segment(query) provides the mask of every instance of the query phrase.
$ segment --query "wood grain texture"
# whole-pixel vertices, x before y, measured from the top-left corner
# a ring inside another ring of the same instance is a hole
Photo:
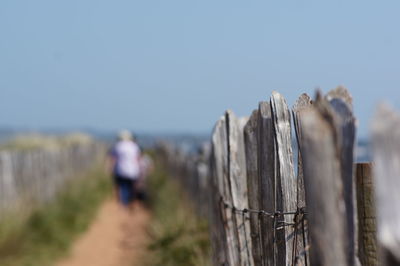
[[[244,136],[246,160],[247,178],[248,197],[249,207],[251,209],[257,210],[261,209],[260,202],[260,184],[258,176],[258,156],[257,152],[258,142],[258,110],[254,110],[247,123],[244,128]],[[250,219],[252,245],[252,249],[254,265],[262,265],[262,248],[260,226],[260,219],[259,214],[255,213],[249,213]]]
[[[302,139],[301,146],[304,170],[304,175],[306,194],[306,200],[308,215],[310,242],[311,242],[310,255],[311,265],[348,265],[347,254],[347,235],[345,215],[345,206],[341,176],[340,156],[338,152],[337,141],[337,134],[334,122],[336,118],[334,112],[330,109],[330,105],[321,96],[317,95],[316,104],[319,108],[311,108],[300,111],[302,124],[301,131]]]
[[[306,94],[302,94],[296,101],[292,109],[294,123],[297,143],[298,147],[297,168],[297,209],[301,209],[306,207],[305,191],[304,184],[303,162],[301,153],[302,131],[302,123],[300,113],[302,110],[306,110],[307,108],[311,108],[312,104],[311,98]],[[297,251],[295,255],[298,257],[298,261],[297,261],[299,265],[307,265],[309,260],[308,247],[309,243],[308,234],[308,225],[307,220],[303,217],[298,217],[305,220],[303,221],[298,221],[297,228]]]
[[[221,212],[220,216],[223,226],[223,235],[224,239],[218,247],[225,250],[224,254],[218,251],[217,257],[218,265],[238,265],[239,258],[237,250],[238,250],[238,240],[234,218],[231,211],[224,207],[224,200],[228,203],[232,204],[232,201],[230,189],[228,169],[228,136],[226,119],[224,115],[216,124],[212,138],[214,167],[214,171],[216,178],[216,184],[218,192],[217,200],[218,208]],[[220,228],[217,228],[217,235]]]
[[[385,105],[380,105],[372,121],[372,133],[373,155],[374,165],[373,170],[375,185],[378,234],[378,239],[382,254],[383,265],[400,265],[400,178],[400,115],[389,107]]]
[[[297,143],[298,145],[298,156],[297,191],[297,207],[300,208],[305,207],[305,199],[304,182],[303,171],[301,151],[299,143],[302,141],[301,128],[302,126],[300,114],[300,111],[312,107],[312,101],[310,97],[306,94],[302,94],[296,101],[292,109],[294,123]]]
[[[291,131],[291,118],[289,109],[283,96],[274,90],[271,97],[271,109],[272,113],[276,152],[277,165],[276,174],[276,178],[277,182],[276,191],[277,210],[283,212],[292,212],[297,210],[297,184],[294,173]],[[278,265],[292,265],[294,261],[293,250],[294,249],[293,245],[297,245],[294,236],[294,228],[291,226],[287,226],[280,229],[285,234],[282,242],[277,235],[277,244],[279,261],[277,261]],[[286,215],[277,220],[284,223],[287,224],[293,223],[294,215]],[[277,234],[282,233],[278,231]]]
[[[275,147],[273,127],[273,123],[271,113],[271,106],[269,102],[260,102],[258,112],[258,157],[259,181],[261,186],[260,193],[261,200],[260,203],[261,209],[267,212],[274,213],[276,209],[275,202],[275,164]],[[271,217],[262,216],[261,222],[262,249],[263,259],[263,265],[270,266],[275,265],[275,260],[277,256],[277,251],[274,243],[275,237],[274,223]]]
[[[247,119],[238,119],[232,111],[228,110],[225,117],[226,117],[228,132],[228,153],[229,175],[229,180],[233,206],[238,209],[248,209],[247,185],[246,164],[244,145],[243,127]],[[250,227],[250,223],[245,214],[233,213],[234,216],[238,238],[238,250],[240,262],[240,265],[253,265],[253,261],[251,247]]]
[[[223,207],[221,204],[221,199],[222,195],[221,193],[223,184],[222,161],[221,162],[223,145],[221,143],[221,136],[225,135],[219,131],[225,130],[225,126],[222,121],[225,117],[221,117],[217,122],[214,127],[211,139],[211,148],[210,167],[211,173],[210,184],[210,190],[211,194],[210,201],[210,227],[212,259],[213,265],[223,265],[227,262],[226,251],[227,248],[226,243],[226,236],[223,221]]]
[[[376,217],[375,204],[374,187],[372,177],[372,167],[371,163],[356,163],[356,173],[357,203],[359,231],[358,235],[359,243],[359,258],[362,265],[371,266],[378,265],[377,247],[376,228]]]

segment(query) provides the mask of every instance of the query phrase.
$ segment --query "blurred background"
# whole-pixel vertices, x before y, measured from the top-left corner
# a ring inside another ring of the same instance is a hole
[[[384,5],[371,1],[338,1],[327,3],[313,0],[276,2],[260,1],[100,1],[95,0],[79,1],[5,1],[0,4],[0,87],[2,94],[0,101],[0,118],[3,135],[10,135],[17,131],[59,131],[82,130],[101,135],[112,134],[121,128],[130,128],[141,134],[169,134],[174,133],[209,134],[216,119],[226,109],[230,108],[240,115],[248,115],[259,101],[268,99],[272,90],[278,90],[286,97],[290,106],[302,91],[313,95],[316,87],[325,91],[340,85],[347,86],[353,95],[356,115],[359,120],[359,136],[367,137],[368,121],[378,100],[386,100],[397,106],[400,96],[396,85],[399,81],[398,68],[400,39],[397,12],[400,4],[396,1],[385,1]]]
[[[90,0],[80,1],[28,0],[1,0],[0,5],[0,168],[3,218],[0,233],[0,259],[9,257],[10,265],[28,265],[31,260],[41,261],[37,251],[23,262],[15,260],[28,252],[20,246],[33,225],[40,233],[29,238],[32,243],[43,237],[51,226],[40,216],[32,218],[32,212],[40,202],[54,201],[55,196],[70,176],[89,175],[104,176],[100,183],[85,185],[97,187],[100,196],[86,200],[101,203],[102,195],[107,194],[107,176],[100,170],[104,155],[120,129],[128,129],[134,133],[142,149],[150,149],[160,140],[172,141],[193,150],[208,141],[215,122],[228,108],[240,116],[249,115],[257,106],[259,101],[268,100],[273,90],[280,91],[291,107],[300,94],[306,92],[313,97],[316,89],[327,91],[341,85],[349,89],[353,97],[355,115],[358,121],[358,160],[369,160],[369,122],[378,102],[386,101],[400,109],[399,70],[400,48],[400,1],[326,1],[306,0],[268,1],[205,0],[201,1],[172,0],[168,1]],[[49,238],[64,250],[70,241]],[[77,220],[66,215],[77,224],[76,231],[84,231]],[[55,261],[43,255],[43,264]],[[67,204],[76,209],[76,202],[72,200]],[[26,228],[26,219],[31,222]]]

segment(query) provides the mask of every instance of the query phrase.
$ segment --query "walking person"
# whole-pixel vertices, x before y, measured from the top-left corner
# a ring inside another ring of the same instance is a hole
[[[136,183],[140,176],[140,167],[141,153],[139,148],[130,132],[126,130],[122,130],[118,135],[118,139],[109,152],[109,167],[112,174],[114,183],[116,196],[119,202],[124,206],[130,208],[132,207],[136,196],[136,190],[135,192]]]

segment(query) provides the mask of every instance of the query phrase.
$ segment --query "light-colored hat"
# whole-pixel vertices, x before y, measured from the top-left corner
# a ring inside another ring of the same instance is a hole
[[[118,139],[121,140],[132,140],[133,138],[133,137],[130,131],[128,130],[121,130],[118,134]]]

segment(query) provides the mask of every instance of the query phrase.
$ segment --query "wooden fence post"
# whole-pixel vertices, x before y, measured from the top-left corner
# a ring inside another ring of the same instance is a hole
[[[304,183],[303,162],[300,145],[302,137],[302,123],[300,114],[301,110],[304,110],[312,106],[312,101],[310,97],[306,94],[302,94],[297,100],[295,104],[292,109],[297,143],[298,151],[298,155],[297,159],[298,163],[297,180],[297,210],[304,210],[306,206],[305,193]],[[308,265],[309,256],[308,253],[308,225],[304,212],[300,218],[298,216],[296,228],[298,232],[298,236],[297,245],[300,248],[296,255],[298,259],[297,260],[298,265]]]
[[[302,208],[306,206],[305,198],[304,183],[303,169],[302,162],[302,158],[300,145],[302,137],[301,132],[302,132],[301,127],[302,127],[301,122],[300,111],[312,107],[312,101],[310,97],[306,94],[302,94],[297,100],[292,108],[294,124],[295,128],[296,138],[298,146],[298,161],[297,184],[298,182],[297,189],[297,207]]]
[[[244,128],[245,153],[246,155],[247,180],[248,196],[249,208],[255,210],[260,210],[260,187],[258,175],[258,159],[257,152],[258,142],[257,138],[258,122],[258,110],[254,110],[247,123]],[[249,213],[250,219],[250,224],[252,244],[252,249],[254,265],[262,265],[262,252],[260,220],[260,214],[251,212]]]
[[[271,98],[271,109],[272,113],[276,152],[276,163],[277,161],[276,176],[276,189],[277,211],[286,213],[291,212],[295,212],[297,207],[297,186],[294,173],[293,160],[291,130],[291,115],[285,100],[283,96],[277,92],[273,91]],[[277,265],[293,265],[295,261],[295,255],[293,252],[296,248],[297,244],[295,235],[296,233],[293,226],[286,226],[293,223],[295,214],[287,214],[277,218],[277,225],[280,230],[275,229],[277,232],[277,236],[276,240],[278,251],[278,261],[276,261]]]
[[[360,265],[357,257],[358,253],[358,238],[357,215],[356,194],[354,167],[354,147],[356,132],[355,119],[352,112],[352,98],[347,89],[343,87],[339,87],[327,93],[326,98],[329,102],[336,115],[335,127],[339,132],[337,133],[338,139],[337,138],[340,155],[341,175],[343,185],[346,210],[346,220],[348,233],[348,261],[349,265]]]
[[[201,172],[208,172],[201,169],[200,160],[196,157],[183,154],[173,162],[177,171],[181,171],[182,181],[198,199],[199,205],[205,198],[201,193],[211,191],[211,218],[214,265],[260,265],[264,266],[287,265],[340,265],[359,265],[359,258],[364,266],[377,264],[374,215],[374,208],[372,203],[371,166],[367,164],[358,164],[355,173],[354,152],[356,126],[352,110],[352,99],[346,88],[340,87],[331,91],[324,97],[318,92],[314,102],[305,94],[301,95],[292,109],[296,135],[299,146],[297,179],[294,172],[291,130],[291,116],[285,100],[279,93],[273,92],[269,102],[261,102],[248,120],[238,118],[229,110],[217,123],[213,131],[210,164],[212,175],[208,189],[204,185],[199,188]],[[400,117],[382,107],[373,123],[374,160],[377,166],[373,168],[377,183],[378,237],[386,265],[400,265],[400,212],[396,205],[400,200]],[[184,179],[183,174],[193,178]]]
[[[229,181],[233,206],[237,209],[240,210],[248,209],[247,182],[246,165],[243,130],[245,120],[238,119],[231,110],[226,111],[226,116],[228,136],[228,153],[229,175]],[[250,223],[245,213],[235,213],[235,210],[232,210],[235,221],[239,244],[239,251],[240,265],[253,265],[251,246],[250,227]]]
[[[238,261],[238,255],[236,251],[237,236],[234,229],[232,214],[227,208],[225,208],[223,200],[227,202],[230,198],[230,191],[227,190],[228,187],[226,183],[227,181],[228,162],[227,145],[227,129],[225,115],[216,123],[212,137],[212,152],[213,156],[212,160],[215,190],[214,195],[214,203],[217,213],[214,213],[215,221],[216,225],[215,230],[215,237],[217,241],[213,241],[215,245],[215,260],[218,264],[216,265],[234,265],[234,263]]]
[[[371,163],[356,163],[357,204],[359,231],[358,235],[359,249],[359,258],[362,265],[371,266],[378,265],[377,250],[376,227],[375,198],[373,188]]]
[[[310,240],[311,244],[310,255],[311,265],[322,265],[326,266],[343,265],[348,265],[347,254],[347,235],[345,213],[345,204],[343,196],[343,187],[341,177],[340,153],[338,149],[337,133],[335,121],[337,115],[331,109],[330,104],[318,94],[315,103],[316,107],[309,108],[300,111],[301,121],[301,152],[303,161],[307,208]]]
[[[258,112],[258,147],[257,151],[258,155],[259,183],[261,187],[260,190],[260,206],[262,210],[270,213],[274,213],[276,209],[275,202],[275,146],[273,132],[273,123],[271,113],[271,106],[269,102],[260,102]],[[261,218],[261,230],[262,257],[263,265],[268,266],[274,266],[277,253],[274,243],[275,237],[275,232],[273,218],[263,215]]]
[[[378,239],[381,251],[381,259],[384,265],[400,265],[400,170],[400,115],[385,105],[380,105],[373,119],[372,126],[373,161],[374,159],[373,171],[375,184],[377,219]]]

